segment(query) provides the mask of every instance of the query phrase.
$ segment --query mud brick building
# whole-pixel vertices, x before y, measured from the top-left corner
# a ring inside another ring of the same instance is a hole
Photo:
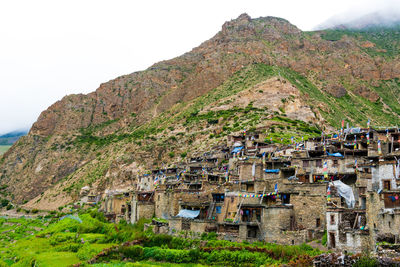
[[[239,241],[262,241],[286,244],[300,244],[311,240],[320,239],[326,234],[328,248],[359,252],[375,250],[379,242],[398,244],[400,231],[400,155],[399,130],[394,128],[382,130],[351,128],[331,137],[323,136],[292,145],[269,144],[263,128],[251,133],[229,136],[226,146],[217,146],[208,151],[196,151],[190,155],[185,163],[180,163],[171,167],[152,170],[145,174],[133,178],[134,182],[133,189],[127,191],[109,192],[103,198],[103,210],[108,218],[115,221],[122,218],[132,223],[136,222],[141,218],[149,219],[154,217],[168,220],[168,226],[164,225],[163,229],[171,234],[186,231],[199,235],[206,232],[216,232],[220,239]]]

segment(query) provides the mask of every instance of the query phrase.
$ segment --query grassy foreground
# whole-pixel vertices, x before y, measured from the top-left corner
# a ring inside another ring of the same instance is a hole
[[[180,233],[176,236],[162,235],[156,235],[149,229],[144,231],[144,219],[135,225],[129,225],[125,223],[115,224],[106,222],[102,214],[93,210],[91,211],[60,218],[56,215],[43,217],[38,219],[10,219],[0,218],[0,266],[70,266],[79,263],[83,266],[183,266],[189,267],[208,266],[278,266],[284,264],[295,266],[308,266],[311,262],[313,256],[323,253],[305,244],[298,246],[285,246],[259,242],[250,244],[246,242],[241,243],[217,240],[215,233],[205,234],[196,237],[191,233],[192,238],[184,238],[189,233]]]
[[[0,145],[0,155],[4,154],[11,146],[9,145]]]

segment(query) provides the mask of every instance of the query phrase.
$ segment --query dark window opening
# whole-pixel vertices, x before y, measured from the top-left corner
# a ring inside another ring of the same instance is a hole
[[[224,202],[224,194],[212,194],[213,200],[215,202]]]
[[[361,200],[361,209],[366,209],[366,197],[362,197]]]
[[[316,226],[317,228],[321,226],[321,222],[320,218],[316,218]]]
[[[282,203],[285,204],[290,204],[290,194],[281,194]]]
[[[261,222],[261,208],[243,208],[241,211],[242,218],[242,222]]]
[[[333,233],[329,233],[330,241],[330,246],[331,248],[335,248],[336,246],[335,234]]]
[[[390,180],[384,180],[383,182],[383,186],[385,190],[389,190],[390,192],[391,188],[391,185]]]
[[[247,184],[246,187],[246,191],[249,192],[254,192],[254,184]]]
[[[258,226],[248,226],[247,231],[247,237],[250,238],[257,238],[258,234]]]
[[[330,223],[331,225],[335,225],[335,216],[334,215],[330,215]]]

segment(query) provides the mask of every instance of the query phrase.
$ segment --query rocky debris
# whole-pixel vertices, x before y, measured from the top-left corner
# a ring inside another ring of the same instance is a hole
[[[328,254],[323,254],[314,257],[313,262],[313,267],[350,267],[354,265],[357,261],[361,259],[366,256],[359,254],[351,255],[335,253],[330,253]],[[378,266],[385,267],[400,266],[399,258],[393,258],[388,255],[383,256],[374,256],[369,258],[377,261]]]
[[[347,266],[351,267],[356,261],[355,259],[347,255],[332,253],[328,253],[330,254],[322,254],[318,256],[316,256],[313,260],[313,266],[318,267],[347,267]]]

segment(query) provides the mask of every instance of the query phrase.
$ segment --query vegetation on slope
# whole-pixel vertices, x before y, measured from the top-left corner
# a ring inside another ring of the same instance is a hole
[[[372,87],[378,94],[389,109],[385,109],[381,101],[373,102],[356,94],[352,93],[352,88],[346,84],[348,92],[345,96],[338,98],[332,96],[320,89],[305,77],[290,69],[262,64],[253,64],[235,74],[220,86],[189,103],[179,103],[167,111],[145,124],[140,126],[133,126],[130,131],[123,131],[105,136],[100,136],[95,133],[105,125],[80,130],[82,135],[78,135],[74,142],[79,145],[90,145],[103,146],[126,139],[130,141],[143,139],[152,135],[156,135],[173,128],[179,123],[188,128],[201,121],[206,121],[210,124],[217,124],[221,118],[225,121],[236,119],[235,124],[227,125],[224,129],[225,134],[253,127],[265,117],[259,115],[271,115],[267,110],[260,110],[250,106],[246,108],[235,108],[227,110],[213,111],[202,113],[203,109],[222,99],[235,95],[244,90],[272,77],[282,77],[290,82],[299,89],[312,107],[320,112],[329,124],[338,128],[342,119],[349,121],[356,125],[365,125],[369,118],[373,124],[386,125],[395,125],[400,123],[400,112],[397,95],[400,91],[400,84],[398,80],[382,81],[380,87]],[[300,131],[299,136],[306,135],[310,130]],[[104,123],[106,125],[116,122],[114,120]],[[315,133],[319,135],[319,131],[311,130]],[[296,127],[291,128],[292,132]]]
[[[167,262],[177,264],[192,264],[182,266],[213,265],[235,264],[237,266],[252,266],[289,264],[294,265],[302,261],[310,262],[313,256],[321,254],[322,252],[307,245],[295,246],[285,246],[260,242],[250,244],[246,242],[240,243],[217,240],[215,233],[205,234],[197,236],[189,232],[176,233],[176,236],[162,235],[154,235],[150,228],[144,232],[145,219],[132,226],[123,222],[116,224],[106,222],[102,214],[93,210],[88,213],[84,212],[78,215],[58,218],[49,216],[39,219],[0,219],[0,230],[5,232],[0,243],[0,247],[3,252],[0,256],[0,266],[56,266],[67,266],[81,262],[87,264],[92,263],[96,266],[111,266],[103,263],[110,263],[117,264],[112,266],[138,266],[136,265],[119,265],[124,259],[129,261],[151,266],[158,266],[154,262]]]
[[[12,145],[0,145],[0,155],[4,154],[11,146]]]
[[[332,29],[324,30],[321,35],[322,38],[329,41],[337,41],[341,39],[344,35],[350,36],[362,41],[370,41],[376,45],[373,47],[363,47],[362,49],[367,53],[372,56],[394,57],[400,55],[400,25],[396,26],[390,27],[372,27],[364,29],[359,30],[351,29]]]

